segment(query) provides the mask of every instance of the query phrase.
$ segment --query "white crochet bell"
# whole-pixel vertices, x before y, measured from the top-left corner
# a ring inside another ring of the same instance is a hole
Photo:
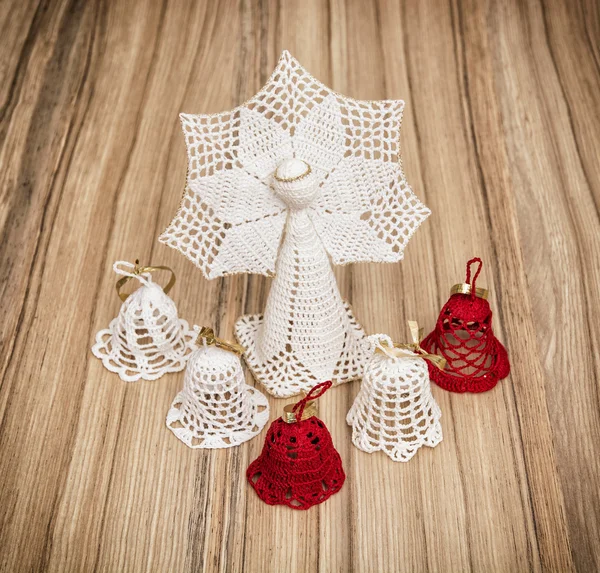
[[[143,285],[130,295],[120,295],[124,301],[117,317],[111,321],[109,328],[99,331],[96,336],[96,342],[92,349],[93,354],[101,360],[107,369],[118,374],[123,381],[131,382],[139,379],[154,380],[169,372],[177,372],[183,370],[194,347],[195,334],[186,321],[178,318],[177,309],[173,301],[160,286],[152,281],[151,270],[171,270],[166,267],[141,267],[120,260],[113,265],[114,272],[124,277],[117,284],[117,292],[131,277],[136,279]],[[165,289],[167,292],[174,282],[174,273],[172,279]]]
[[[184,253],[209,279],[239,272],[275,275],[264,314],[241,317],[235,326],[236,337],[246,349],[245,358],[255,377],[275,396],[287,397],[306,392],[322,380],[332,380],[334,384],[361,378],[365,359],[362,349],[365,334],[337,287],[331,264],[345,264],[358,261],[399,262],[410,238],[430,212],[413,193],[405,179],[400,160],[399,136],[404,101],[359,101],[337,94],[313,77],[285,50],[272,76],[260,92],[244,104],[230,111],[208,115],[180,114],[188,152],[188,175],[185,193],[178,213],[158,240]]]
[[[428,365],[418,353],[405,349],[395,348],[389,336],[377,334],[367,338],[372,345],[373,353],[366,367],[363,381],[359,392],[347,416],[347,423],[352,426],[352,441],[356,447],[369,453],[383,450],[393,461],[408,462],[422,445],[433,447],[442,441],[441,412],[431,393]]]
[[[256,389],[246,384],[241,363],[236,346],[216,339],[210,330],[208,336],[200,335],[198,342],[199,348],[192,353],[186,369],[183,389],[176,397],[167,415],[166,424],[180,440],[191,448],[226,448],[238,445],[253,438],[262,430],[269,418],[269,406],[266,397]]]

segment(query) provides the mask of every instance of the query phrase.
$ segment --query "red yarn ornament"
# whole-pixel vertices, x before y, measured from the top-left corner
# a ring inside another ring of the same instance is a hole
[[[339,454],[334,448],[330,434],[324,423],[314,415],[303,420],[304,409],[310,406],[309,401],[317,398],[333,385],[330,380],[314,386],[307,396],[294,405],[292,419],[297,421],[286,422],[283,418],[276,419],[269,428],[261,455],[251,463],[246,474],[249,482],[263,501],[270,505],[286,505],[294,509],[305,510],[328,499],[332,495],[340,490],[345,480],[345,475]]]
[[[437,353],[447,360],[446,366],[443,371],[429,364],[430,378],[442,388],[455,392],[483,392],[491,389],[511,371],[506,349],[494,335],[492,328],[492,313],[489,303],[484,297],[488,292],[475,286],[482,267],[482,259],[474,258],[467,263],[465,284],[455,286],[452,290],[453,294],[443,308],[438,318],[435,329],[424,339],[421,345],[428,353]],[[471,264],[480,264],[471,281]]]

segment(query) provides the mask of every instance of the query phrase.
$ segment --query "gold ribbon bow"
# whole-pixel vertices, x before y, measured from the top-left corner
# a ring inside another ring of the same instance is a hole
[[[422,338],[423,329],[420,329],[417,322],[408,320],[408,324],[411,333],[412,343],[394,343],[392,347],[383,342],[377,347],[377,351],[393,358],[399,357],[412,359],[421,358],[428,360],[442,371],[445,367],[447,361],[442,357],[436,354],[429,354],[419,345]],[[410,353],[405,352],[410,350]]]
[[[207,345],[214,345],[219,348],[241,355],[245,352],[245,348],[243,346],[233,343],[224,340],[216,337],[212,328],[208,327],[202,327],[195,342],[199,347],[203,342]]]
[[[162,270],[170,272],[171,276],[167,284],[163,289],[164,293],[167,294],[173,287],[176,281],[175,273],[170,267],[164,266],[139,266],[139,260],[136,259],[134,268],[130,276],[124,276],[117,281],[116,285],[116,290],[119,297],[123,302],[130,296],[130,293],[122,293],[121,288],[135,276],[141,275],[145,273],[150,273]]]

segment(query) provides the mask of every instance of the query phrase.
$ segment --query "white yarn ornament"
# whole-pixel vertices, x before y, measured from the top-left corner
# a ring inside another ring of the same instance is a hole
[[[121,306],[118,316],[110,322],[109,328],[99,331],[96,336],[96,342],[92,348],[93,354],[100,359],[108,370],[118,374],[123,381],[132,382],[141,378],[145,380],[155,380],[169,372],[177,372],[184,369],[188,358],[195,346],[195,335],[185,320],[179,319],[175,304],[159,285],[153,282],[150,273],[135,274],[136,266],[128,262],[120,261],[114,263],[113,270],[120,275],[137,279],[143,285],[128,296]]]
[[[406,183],[400,160],[399,137],[404,101],[359,101],[337,94],[312,76],[285,50],[272,76],[258,94],[234,110],[212,115],[180,115],[188,151],[188,174],[186,190],[178,214],[158,240],[184,253],[209,278],[240,272],[271,275],[276,272],[264,315],[243,316],[236,325],[236,337],[247,350],[246,359],[256,378],[275,396],[288,397],[310,389],[318,382],[331,379],[335,384],[360,378],[364,362],[361,341],[366,336],[338,291],[329,258],[337,265],[360,261],[396,262],[402,259],[406,243],[430,212],[419,200]]]
[[[392,339],[385,335],[377,334],[369,337],[373,350],[373,354],[365,369],[365,375],[359,392],[347,416],[347,423],[352,426],[352,441],[357,448],[369,453],[383,450],[393,461],[408,462],[422,445],[433,447],[442,441],[441,410],[432,396],[427,362],[410,350],[403,351],[404,356],[394,356],[387,353],[393,345]],[[382,352],[374,352],[378,348]]]
[[[166,424],[180,440],[191,448],[226,448],[238,445],[253,438],[262,430],[269,418],[269,407],[267,398],[256,389],[246,384],[239,356],[234,353],[215,346],[201,346],[191,354],[186,370],[183,389],[176,397],[167,415]]]

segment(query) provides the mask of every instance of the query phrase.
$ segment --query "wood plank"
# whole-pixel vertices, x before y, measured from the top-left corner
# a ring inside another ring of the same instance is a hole
[[[503,94],[502,122],[507,133],[508,162],[512,167],[512,187],[519,190],[515,197],[523,248],[523,271],[527,278],[536,334],[537,348],[531,350],[541,357],[547,389],[546,396],[569,526],[573,558],[579,570],[593,570],[598,565],[598,497],[597,478],[600,474],[597,440],[580,440],[581,432],[588,436],[600,435],[595,349],[598,335],[589,324],[597,310],[597,289],[592,289],[590,281],[597,280],[598,266],[586,263],[597,259],[599,244],[597,229],[598,214],[578,151],[575,136],[548,40],[543,5],[533,3],[527,11],[523,7],[519,21],[522,33],[514,37],[514,29],[501,31],[514,42],[502,42],[501,61],[514,61],[514,65],[502,68],[503,72],[497,83]],[[584,93],[579,90],[581,106],[590,103]],[[581,479],[573,480],[573,467],[579,468]],[[576,379],[579,390],[574,394],[568,390]],[[576,53],[577,45],[569,40],[568,47]],[[582,57],[581,65],[588,66],[590,62]],[[597,81],[597,77],[588,74],[588,81]],[[569,424],[575,418],[576,429]],[[565,27],[569,20],[561,19]]]

